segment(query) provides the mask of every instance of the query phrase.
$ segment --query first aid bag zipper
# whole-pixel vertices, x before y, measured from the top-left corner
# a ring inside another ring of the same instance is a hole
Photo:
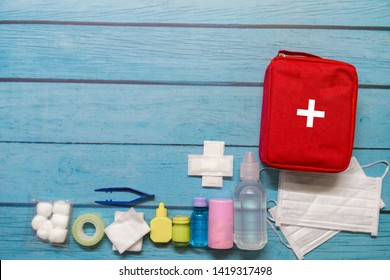
[[[318,61],[333,63],[342,64],[348,64],[348,63],[340,61],[329,59],[323,58],[319,56],[315,55],[309,53],[292,51],[284,50],[280,50],[277,56],[273,59],[297,59],[301,60]]]
[[[283,50],[281,50],[278,52],[278,56],[281,57],[293,56],[300,57],[310,57],[315,58],[322,59],[321,57],[307,53],[303,52],[299,52]]]

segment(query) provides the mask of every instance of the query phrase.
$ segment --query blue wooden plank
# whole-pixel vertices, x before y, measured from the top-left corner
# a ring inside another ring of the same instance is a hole
[[[217,0],[184,2],[176,0],[166,2],[116,1],[100,0],[91,5],[81,1],[67,0],[54,5],[20,0],[13,1],[5,0],[0,3],[0,20],[23,20],[76,21],[73,25],[62,25],[0,24],[0,78],[56,78],[61,79],[118,80],[161,81],[170,84],[186,83],[193,86],[164,86],[21,83],[0,83],[0,259],[295,259],[293,253],[285,248],[271,231],[269,245],[259,252],[178,249],[171,246],[155,246],[146,238],[143,253],[120,256],[112,252],[110,242],[105,238],[97,248],[91,250],[80,248],[71,236],[66,248],[58,248],[33,240],[30,223],[33,212],[30,199],[68,199],[76,203],[73,221],[78,214],[92,211],[100,213],[107,223],[111,222],[114,208],[96,207],[93,201],[107,195],[94,193],[93,189],[112,185],[131,186],[156,194],[156,199],[140,206],[149,222],[158,201],[164,201],[170,207],[169,214],[189,214],[192,197],[202,195],[209,197],[231,197],[233,189],[238,182],[239,163],[247,149],[256,152],[262,89],[258,85],[262,81],[266,65],[279,49],[291,48],[349,62],[357,66],[360,82],[378,88],[360,90],[354,155],[364,164],[383,159],[390,161],[389,91],[380,87],[388,87],[390,54],[388,50],[389,32],[385,31],[366,31],[371,28],[389,30],[389,1],[360,1],[351,5],[351,1],[304,1],[293,4],[288,1],[262,1],[246,0],[235,3]],[[390,259],[390,215],[386,209],[380,216],[379,238],[372,238],[367,235],[342,233],[309,255],[305,259]],[[235,177],[224,181],[224,189],[201,189],[200,178],[187,177],[187,155],[202,153],[202,140],[225,140],[228,145],[225,153],[235,155]],[[269,198],[276,198],[278,172],[271,171],[262,175]],[[390,203],[390,178],[385,177],[382,195],[386,205]],[[208,85],[213,83],[242,85],[240,87],[193,87],[197,84]],[[366,170],[372,176],[380,176],[384,166]],[[94,21],[98,26],[78,26],[79,22]],[[108,22],[129,24],[124,27],[104,25]],[[282,25],[271,30],[261,24]],[[150,27],[140,27],[135,23],[152,23]],[[241,87],[246,81],[257,87]],[[165,23],[176,23],[175,27],[163,27]],[[121,193],[109,197],[124,199]]]
[[[1,188],[0,202],[28,202],[32,198],[40,198],[53,199],[60,194],[62,198],[72,200],[76,203],[92,203],[108,196],[116,199],[125,197],[132,198],[129,194],[117,194],[107,195],[103,193],[93,193],[95,188],[115,186],[130,186],[156,195],[155,201],[146,202],[145,205],[154,205],[159,201],[164,201],[167,205],[182,206],[191,206],[193,196],[203,195],[207,196],[216,195],[222,198],[230,198],[232,194],[232,189],[239,182],[238,175],[239,161],[248,148],[238,148],[226,147],[226,154],[236,155],[235,172],[235,177],[224,181],[224,189],[202,189],[200,177],[187,177],[187,160],[188,154],[202,154],[204,149],[200,146],[175,146],[110,145],[81,145],[9,144],[1,143],[0,147],[2,156],[0,182]]]
[[[263,81],[264,73],[267,65],[280,49],[290,49],[310,52],[322,56],[348,62],[357,66],[360,84],[377,84],[388,85],[388,77],[390,73],[390,52],[386,52],[390,38],[390,32],[341,30],[275,30],[199,28],[144,28],[84,26],[30,25],[0,25],[1,38],[0,45],[0,77],[15,78],[44,78],[126,80],[186,82],[184,81],[211,82],[247,82],[258,83]]]
[[[232,145],[258,146],[259,137],[262,91],[262,87],[204,87],[170,86],[120,85],[13,83],[2,83],[0,91],[0,97],[3,104],[0,108],[0,132],[0,141],[55,142],[112,143],[196,144],[202,144],[205,139],[221,139]],[[390,126],[388,125],[390,101],[389,90],[359,89],[355,144],[355,148],[387,148],[390,142]]]
[[[100,200],[107,197],[122,200],[127,198],[131,199],[135,197],[129,194],[115,194],[95,193],[93,189],[114,186],[128,186],[155,194],[155,200],[146,202],[142,205],[156,205],[160,200],[171,206],[191,206],[193,196],[205,196],[211,198],[231,198],[234,188],[239,182],[239,167],[244,155],[248,150],[257,153],[257,148],[239,147],[226,147],[225,153],[234,156],[234,177],[224,179],[223,189],[201,188],[201,178],[187,175],[188,164],[187,160],[188,154],[202,154],[203,150],[201,146],[163,145],[86,145],[18,144],[0,143],[1,164],[0,177],[0,202],[28,203],[33,199],[68,199],[78,204],[89,204],[93,206],[95,200]],[[362,165],[381,160],[386,160],[390,162],[390,151],[377,149],[354,150],[354,154]],[[278,172],[264,173],[264,182],[267,187],[267,194],[270,199],[276,199]],[[386,204],[390,206],[390,175],[384,178],[382,196]],[[367,171],[370,176],[380,176],[385,168],[381,167],[372,168]]]
[[[177,248],[170,244],[159,246],[152,243],[148,235],[144,237],[142,253],[125,253],[121,255],[112,251],[111,243],[106,236],[97,246],[90,248],[81,247],[75,241],[72,235],[68,235],[68,240],[63,247],[52,246],[37,239],[30,226],[31,220],[34,214],[34,206],[22,207],[2,207],[0,213],[0,256],[1,260],[14,259],[57,259],[61,260],[74,259],[78,260],[87,259],[128,260],[155,259],[193,259],[197,260],[208,259],[230,260],[249,259],[294,260],[295,256],[292,251],[283,246],[273,231],[268,226],[268,243],[262,251],[245,251],[239,250],[235,247],[230,250],[195,249],[190,247],[184,248]],[[306,256],[305,259],[328,259],[332,260],[343,259],[390,259],[390,218],[390,214],[380,214],[379,236],[375,239],[366,234],[341,233],[324,244]],[[106,226],[112,222],[115,208],[100,208],[94,209],[75,206],[73,210],[72,224],[79,215],[92,212],[101,216],[105,222]],[[136,211],[145,212],[145,220],[149,223],[154,214],[154,209],[145,209],[139,206]],[[176,215],[188,215],[192,212],[188,210],[168,209],[168,214],[171,218]]]
[[[340,1],[297,1],[293,3],[288,0],[270,0],[258,1],[254,0],[232,1],[216,0],[210,1],[206,0],[186,1],[175,0],[171,1],[162,1],[156,0],[147,2],[140,0],[133,1],[119,0],[115,1],[101,0],[90,3],[82,1],[70,0],[53,3],[19,0],[3,0],[0,4],[0,20],[30,19],[43,20],[97,21],[118,22],[157,22],[235,24],[301,24],[340,25],[389,26],[390,4],[385,0],[379,0],[375,1],[365,0],[356,1],[352,3],[346,0]]]
[[[1,86],[0,95],[4,105],[0,109],[0,117],[7,120],[0,123],[0,140],[32,141],[122,143],[195,144],[202,144],[205,138],[224,139],[231,144],[256,145],[258,141],[262,88],[234,87],[203,87],[169,86],[119,85],[102,85],[3,83]],[[247,130],[254,130],[249,135]]]

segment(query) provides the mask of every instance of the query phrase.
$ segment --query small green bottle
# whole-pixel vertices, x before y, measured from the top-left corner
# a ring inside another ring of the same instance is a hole
[[[190,217],[186,216],[175,216],[173,219],[172,237],[172,241],[174,245],[179,246],[185,246],[189,245],[190,241]]]

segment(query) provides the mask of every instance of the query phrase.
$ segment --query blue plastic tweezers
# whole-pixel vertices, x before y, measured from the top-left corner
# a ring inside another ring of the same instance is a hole
[[[153,194],[148,194],[138,190],[127,187],[110,187],[108,188],[103,188],[95,189],[96,192],[111,192],[109,193],[116,192],[131,192],[139,195],[139,197],[133,200],[127,201],[113,201],[112,199],[106,200],[96,201],[94,202],[100,204],[104,205],[123,206],[130,206],[138,203],[145,200],[154,199],[155,195]]]

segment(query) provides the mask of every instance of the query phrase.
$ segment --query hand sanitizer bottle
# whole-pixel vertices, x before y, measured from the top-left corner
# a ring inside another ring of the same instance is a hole
[[[241,164],[240,171],[241,183],[234,189],[234,241],[237,247],[244,250],[260,250],[266,245],[267,241],[266,207],[266,194],[264,186],[259,181],[259,175],[260,167],[253,152],[247,152],[244,159]]]

